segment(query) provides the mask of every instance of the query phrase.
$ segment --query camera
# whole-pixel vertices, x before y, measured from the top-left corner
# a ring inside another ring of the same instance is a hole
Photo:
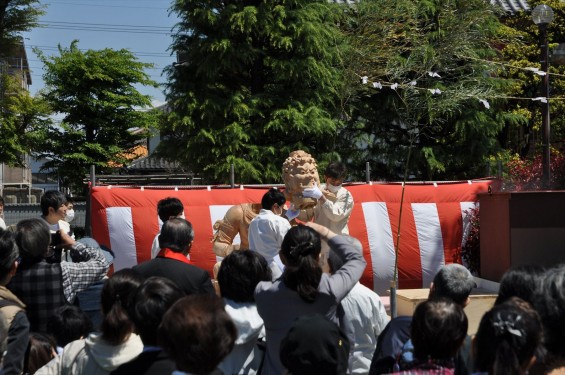
[[[62,240],[61,233],[58,231],[51,233],[51,241],[50,246],[55,248],[60,246],[62,242]]]
[[[45,260],[49,263],[60,263],[62,255],[62,240],[61,233],[58,231],[51,233],[51,242],[49,246],[49,252],[45,256]]]

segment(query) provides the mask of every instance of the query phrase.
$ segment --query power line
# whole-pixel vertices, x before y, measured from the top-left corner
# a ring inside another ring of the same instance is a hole
[[[51,26],[48,24],[44,24],[40,23],[37,25],[41,28],[59,30],[89,31],[104,32],[124,33],[141,34],[166,35],[172,35],[172,32],[163,32],[138,29],[114,28],[86,27],[81,28],[77,26],[76,27],[70,26]]]
[[[160,58],[172,58],[174,57],[167,53],[156,52],[134,51],[129,51],[133,54],[137,56],[155,57]],[[58,46],[45,46],[28,44],[27,46],[31,47],[32,48],[38,48],[42,50],[51,51],[57,51],[59,50]],[[79,48],[80,51],[87,51],[91,49],[84,49]],[[30,59],[29,59],[29,61],[34,61]]]
[[[168,26],[139,25],[117,24],[91,23],[80,22],[80,23],[76,22],[56,21],[44,20],[44,22],[51,24],[64,25],[75,25],[91,27],[90,26],[96,27],[100,26],[117,27],[138,28],[143,29],[147,28],[152,29],[159,29],[168,30],[172,29]]]
[[[102,7],[106,8],[110,7],[115,8],[138,9],[151,9],[164,10],[168,10],[168,8],[138,6],[130,6],[99,4],[81,4],[72,2],[52,1],[46,5],[53,4],[57,4],[70,5],[77,6],[98,7]]]

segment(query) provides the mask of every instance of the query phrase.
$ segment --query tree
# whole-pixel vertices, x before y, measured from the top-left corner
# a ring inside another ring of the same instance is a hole
[[[25,167],[25,155],[29,155],[36,145],[42,141],[43,131],[51,122],[49,116],[51,112],[49,107],[45,101],[38,97],[32,97],[27,90],[23,89],[18,77],[3,74],[0,78],[0,108],[1,112],[0,141],[0,163],[5,163],[12,166]]]
[[[176,0],[171,8],[180,18],[171,48],[180,58],[180,63],[167,69],[169,80],[166,93],[170,110],[163,130],[170,136],[162,140],[159,152],[170,159],[177,160],[195,172],[215,181],[228,181],[231,163],[235,165],[239,181],[249,183],[281,181],[281,164],[291,150],[304,149],[319,159],[329,156],[334,146],[343,80],[342,58],[345,53],[345,39],[337,26],[343,16],[341,8],[324,0],[286,0],[264,1],[254,0],[210,1]]]
[[[490,62],[497,54],[496,46],[508,43],[497,13],[483,0],[363,0],[344,27],[351,37],[355,52],[350,63],[357,85],[351,88],[347,126],[340,133],[340,148],[349,155],[357,170],[364,171],[364,161],[371,161],[376,177],[398,180],[407,172],[407,176],[417,179],[436,179],[471,178],[483,175],[487,158],[501,149],[497,138],[505,124],[525,122],[524,118],[518,114],[499,110],[513,82],[499,77],[500,66]]]
[[[39,0],[2,0],[0,3],[0,58],[13,57],[12,54],[15,46],[22,44],[21,32],[28,31],[37,26],[37,21],[39,17],[45,13],[44,9]]]
[[[14,63],[17,51],[22,49],[23,40],[20,32],[28,31],[37,26],[37,20],[44,12],[43,7],[39,6],[39,0],[6,0],[0,2],[0,150],[0,163],[5,163],[12,166],[24,166],[25,154],[29,152],[31,147],[36,141],[35,137],[39,135],[36,131],[36,127],[46,120],[48,109],[41,100],[30,97],[28,92],[23,89],[17,77],[10,74],[10,69]]]
[[[532,21],[531,12],[521,12],[504,18],[501,21],[508,26],[508,30],[517,36],[521,42],[508,43],[501,48],[499,59],[508,66],[504,76],[515,81],[511,96],[524,98],[506,103],[506,110],[520,112],[527,118],[527,122],[518,127],[506,126],[501,136],[501,141],[506,149],[513,154],[518,154],[522,159],[531,158],[541,149],[542,138],[540,102],[530,100],[540,96],[541,76],[525,68],[540,68],[539,29]],[[561,142],[565,139],[565,103],[563,99],[565,95],[565,66],[550,62],[550,97],[551,137],[552,143]],[[565,42],[565,3],[558,1],[551,0],[542,2],[553,8],[555,15],[554,19],[547,27],[549,46],[552,49],[556,47],[558,42]],[[538,0],[529,2],[531,9],[542,3]]]
[[[152,65],[140,62],[129,50],[115,50],[109,49],[80,51],[76,40],[67,48],[59,47],[60,56],[46,56],[40,51],[35,51],[45,66],[44,80],[46,87],[42,95],[55,112],[63,115],[59,125],[49,127],[46,131],[45,142],[39,146],[38,156],[51,158],[44,166],[45,169],[57,171],[64,186],[80,186],[91,165],[95,165],[100,173],[107,172],[110,164],[119,165],[124,163],[131,157],[130,152],[137,142],[145,137],[143,130],[156,125],[156,117],[153,112],[144,110],[151,105],[151,98],[140,93],[135,85],[156,85],[143,70]]]

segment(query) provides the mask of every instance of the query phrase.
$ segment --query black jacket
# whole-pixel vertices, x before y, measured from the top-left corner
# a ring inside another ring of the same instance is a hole
[[[142,263],[132,268],[146,278],[154,276],[167,278],[176,283],[187,295],[192,294],[201,294],[206,293],[215,294],[215,290],[211,282],[210,276],[208,272],[198,267],[178,260],[160,257]]]

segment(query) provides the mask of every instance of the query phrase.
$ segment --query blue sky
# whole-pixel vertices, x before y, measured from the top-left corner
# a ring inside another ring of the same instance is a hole
[[[146,71],[152,79],[160,83],[164,82],[165,77],[161,75],[163,68],[175,61],[175,57],[170,55],[168,48],[171,43],[170,31],[176,22],[175,15],[169,16],[170,0],[51,0],[41,3],[46,5],[46,14],[38,20],[46,27],[37,28],[24,34],[26,49],[32,76],[32,83],[30,90],[33,95],[45,86],[42,79],[43,65],[31,49],[35,46],[48,55],[58,55],[57,44],[67,47],[77,38],[79,49],[101,49],[105,48],[120,49],[125,48],[134,53],[140,61],[154,64],[155,68]],[[156,105],[164,103],[164,95],[161,89],[137,87],[141,92],[152,96]]]

